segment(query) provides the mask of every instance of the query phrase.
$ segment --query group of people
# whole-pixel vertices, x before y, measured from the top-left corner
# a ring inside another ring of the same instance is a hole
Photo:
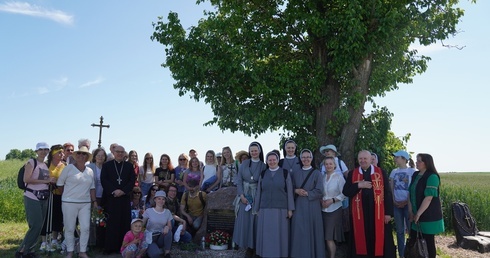
[[[436,257],[434,235],[444,231],[444,227],[439,196],[440,179],[431,155],[422,153],[417,155],[416,170],[407,166],[411,161],[409,154],[402,150],[393,153],[397,168],[392,171],[389,176],[379,167],[377,155],[366,150],[359,151],[357,158],[359,167],[349,170],[343,161],[338,158],[340,154],[334,145],[321,146],[320,151],[324,156],[319,168],[315,168],[312,151],[307,149],[302,150],[297,154],[297,144],[290,139],[284,143],[282,160],[278,151],[272,151],[266,154],[264,159],[261,145],[257,142],[251,143],[249,147],[250,158],[240,165],[237,178],[236,218],[233,237],[233,241],[241,247],[247,248],[246,257],[277,257],[335,257],[337,243],[347,241],[349,245],[347,257],[396,257],[396,250],[392,235],[391,220],[395,218],[398,251],[399,257],[403,257],[407,232],[412,242],[419,230],[428,245],[429,257]]]
[[[428,244],[430,257],[435,257],[434,235],[444,231],[439,196],[440,180],[430,154],[417,154],[416,170],[407,166],[410,158],[408,153],[401,150],[393,154],[397,167],[389,176],[377,165],[377,157],[368,151],[359,151],[357,159],[359,167],[349,170],[334,145],[321,146],[320,151],[325,157],[319,164],[315,164],[312,151],[307,149],[298,152],[296,143],[290,139],[283,144],[283,158],[277,149],[265,154],[259,142],[252,142],[247,151],[240,151],[233,157],[231,148],[225,147],[217,154],[212,150],[207,151],[203,163],[198,159],[196,151],[192,149],[187,153],[178,155],[178,165],[174,166],[169,155],[162,154],[156,167],[151,153],[146,153],[140,166],[137,151],[126,151],[122,145],[112,144],[108,153],[102,147],[90,152],[90,140],[81,139],[76,152],[73,144],[55,145],[50,147],[45,143],[36,144],[37,159],[26,162],[24,180],[28,187],[24,194],[24,202],[29,229],[15,257],[35,257],[34,247],[40,234],[42,238],[41,248],[51,248],[57,245],[58,236],[63,230],[68,257],[72,257],[75,247],[75,234],[79,235],[79,257],[85,257],[89,238],[91,209],[103,209],[106,216],[105,234],[97,234],[98,241],[103,243],[104,254],[119,252],[125,257],[158,257],[162,255],[169,258],[172,241],[190,242],[194,233],[201,227],[208,194],[223,187],[237,187],[237,197],[234,201],[236,216],[232,241],[242,248],[247,248],[246,257],[327,257],[335,257],[337,243],[349,240],[350,257],[397,257],[390,222],[395,217],[398,252],[403,257],[406,232],[414,239],[417,231],[421,231]],[[46,238],[47,233],[53,237],[50,244]],[[47,192],[52,196],[49,200],[43,197]],[[52,210],[48,219],[48,201]]]

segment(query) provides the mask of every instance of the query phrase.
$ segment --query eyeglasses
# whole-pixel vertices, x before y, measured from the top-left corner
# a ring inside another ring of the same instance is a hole
[[[78,152],[75,154],[80,155],[84,155],[82,156],[89,155],[87,153],[83,152]]]
[[[176,190],[168,190],[168,192],[176,192]]]
[[[151,191],[158,191],[159,189],[152,188]]]
[[[133,192],[133,194],[141,194],[141,192]]]
[[[126,151],[115,151],[115,153],[124,153]]]

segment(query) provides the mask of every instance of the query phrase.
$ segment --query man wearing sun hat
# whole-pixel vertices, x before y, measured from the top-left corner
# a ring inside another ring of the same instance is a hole
[[[349,171],[345,163],[340,159],[337,157],[341,155],[340,154],[335,146],[336,145],[328,144],[330,145],[321,146],[320,149],[320,153],[325,156],[328,157],[334,157],[336,164],[335,172],[339,173],[346,177]],[[324,175],[326,173],[324,165],[320,165],[322,174]],[[320,163],[323,164],[323,163],[324,162]]]

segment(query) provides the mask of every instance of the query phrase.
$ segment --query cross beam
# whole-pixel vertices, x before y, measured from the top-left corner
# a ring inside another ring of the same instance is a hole
[[[109,125],[104,125],[103,122],[103,116],[101,116],[100,119],[100,124],[98,124],[92,123],[91,126],[94,127],[99,127],[99,133],[98,148],[102,147],[101,146],[101,142],[102,128],[104,127],[108,128],[111,126]]]

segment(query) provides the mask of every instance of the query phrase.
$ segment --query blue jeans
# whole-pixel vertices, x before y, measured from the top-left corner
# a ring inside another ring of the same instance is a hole
[[[394,214],[395,224],[396,228],[397,242],[399,257],[403,257],[404,253],[405,245],[405,235],[406,229],[408,230],[410,226],[408,212],[408,205],[406,205],[402,208],[400,208],[394,207]]]
[[[201,189],[201,191],[206,191],[210,186],[216,182],[217,178],[217,177],[218,176],[214,175],[212,176],[207,180],[203,182]],[[213,188],[212,190],[214,190]]]

